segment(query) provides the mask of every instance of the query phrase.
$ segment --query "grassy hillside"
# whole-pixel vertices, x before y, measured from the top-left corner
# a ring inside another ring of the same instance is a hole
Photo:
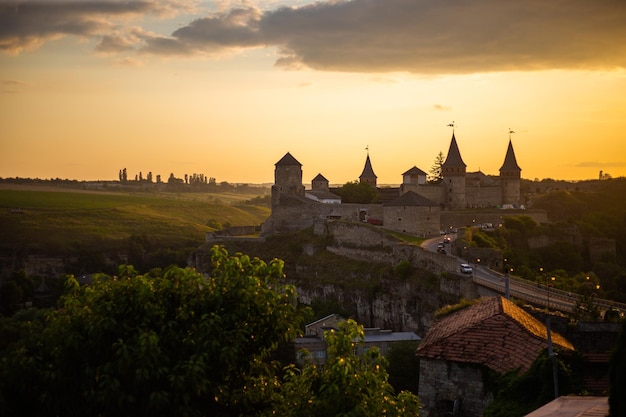
[[[207,225],[225,224],[236,225],[256,225],[262,223],[270,214],[269,208],[235,203],[237,199],[242,200],[241,196],[202,194],[174,194],[77,192],[66,190],[42,190],[0,189],[0,251],[38,251],[57,254],[79,247],[103,245],[109,246],[134,236],[146,236],[153,242],[159,242],[169,247],[203,242],[205,232],[215,230]]]

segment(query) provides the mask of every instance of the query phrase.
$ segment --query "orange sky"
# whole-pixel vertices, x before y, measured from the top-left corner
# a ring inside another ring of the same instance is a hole
[[[454,120],[457,141],[468,170],[497,174],[504,158],[510,130],[523,178],[591,179],[601,170],[615,177],[626,174],[626,1],[591,1],[487,0],[443,2],[431,0],[276,1],[98,0],[87,1],[0,1],[0,177],[66,178],[84,180],[115,179],[123,167],[133,176],[140,172],[163,176],[202,173],[220,181],[259,183],[273,181],[273,165],[288,151],[302,163],[305,184],[320,172],[335,185],[359,178],[368,148],[379,183],[400,184],[401,174],[415,165],[428,172],[437,154],[448,150]]]

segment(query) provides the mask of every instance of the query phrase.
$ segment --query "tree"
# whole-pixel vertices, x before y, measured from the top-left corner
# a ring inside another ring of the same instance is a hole
[[[436,157],[432,166],[429,172],[428,181],[437,183],[443,179],[443,171],[442,166],[445,161],[443,153],[440,151]]]
[[[369,204],[378,202],[379,198],[376,188],[369,184],[356,181],[348,182],[336,190],[335,193],[341,197],[343,203],[352,203]]]
[[[321,368],[312,363],[306,364],[301,371],[293,366],[287,367],[282,400],[275,410],[277,415],[298,417],[337,416],[419,416],[421,406],[418,399],[414,394],[404,391],[396,396],[388,380],[388,375],[385,369],[387,363],[376,347],[369,350],[363,355],[355,355],[355,345],[364,341],[364,330],[351,319],[341,324],[339,331],[329,331],[325,333],[328,355],[325,366]]]
[[[36,328],[4,351],[0,361],[0,415],[74,416],[166,415],[205,416],[254,415],[271,408],[272,387],[277,387],[276,365],[267,359],[280,342],[294,339],[303,321],[303,310],[297,308],[294,288],[283,283],[283,263],[279,259],[268,263],[239,254],[230,257],[223,247],[214,246],[212,250],[212,272],[207,278],[191,269],[169,268],[161,276],[139,275],[131,266],[122,266],[117,277],[100,276],[91,286],[81,287],[72,276],[67,281],[68,292],[60,299],[60,308],[47,313],[44,330]]]

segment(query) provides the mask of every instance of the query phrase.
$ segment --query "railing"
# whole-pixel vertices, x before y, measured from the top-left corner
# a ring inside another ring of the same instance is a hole
[[[509,276],[509,294],[514,297],[527,301],[531,303],[562,311],[573,312],[577,302],[582,296],[581,294],[561,290],[534,283],[519,277]],[[506,276],[490,270],[491,274],[497,276],[498,282],[491,279],[479,277],[474,272],[473,281],[477,284],[504,294]],[[598,298],[594,298],[593,303],[599,306],[601,310],[616,309],[626,313],[626,304],[610,300]]]

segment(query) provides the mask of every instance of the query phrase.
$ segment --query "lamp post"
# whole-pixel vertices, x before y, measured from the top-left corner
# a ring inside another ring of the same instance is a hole
[[[551,319],[549,311],[550,305],[550,289],[553,285],[552,282],[556,281],[556,277],[552,276],[551,278],[551,282],[548,283],[548,307],[546,317],[546,327],[547,335],[548,351],[548,355],[552,362],[554,397],[555,399],[559,397],[558,368],[556,358],[556,354],[554,353],[553,348],[551,334]],[[543,268],[540,268],[540,271],[543,271]]]
[[[549,282],[548,285],[548,303],[547,301],[548,307],[547,305],[548,311],[550,308],[550,291],[553,286],[553,283],[556,279],[556,277],[552,276],[551,279],[552,282]]]

